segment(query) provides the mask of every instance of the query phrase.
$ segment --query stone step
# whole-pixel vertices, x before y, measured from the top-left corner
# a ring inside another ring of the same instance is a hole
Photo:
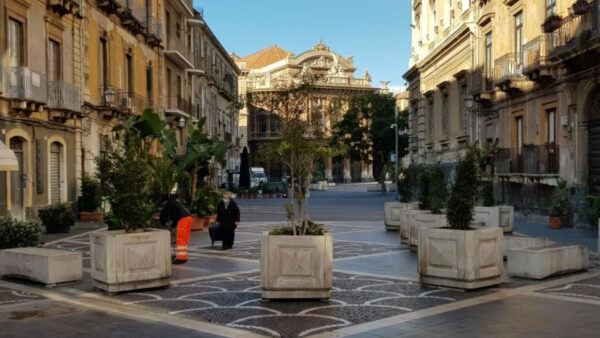
[[[533,247],[508,250],[507,259],[507,271],[510,276],[537,279],[543,279],[555,275],[584,270],[588,268],[588,249],[583,245],[547,244]]]
[[[0,275],[23,278],[49,285],[53,285],[82,279],[82,253],[76,252],[44,248],[26,247],[24,248],[17,248],[0,250]]]

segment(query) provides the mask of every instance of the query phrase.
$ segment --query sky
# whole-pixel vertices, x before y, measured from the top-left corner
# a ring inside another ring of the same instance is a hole
[[[373,79],[372,86],[381,87],[380,81],[391,81],[389,87],[394,90],[406,83],[402,76],[407,70],[411,47],[410,35],[411,1],[407,0],[194,0],[194,7],[203,10],[205,21],[229,53],[235,53],[242,57],[275,44],[297,55],[312,48],[320,39],[334,51],[345,57],[353,54],[356,71],[355,76],[361,77],[363,72],[367,68]]]

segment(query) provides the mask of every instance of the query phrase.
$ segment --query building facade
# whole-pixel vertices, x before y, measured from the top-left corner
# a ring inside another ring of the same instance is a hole
[[[343,112],[348,99],[353,96],[375,93],[378,89],[371,86],[371,78],[366,69],[361,78],[356,77],[352,56],[344,57],[333,51],[322,42],[318,42],[312,49],[296,55],[275,45],[242,58],[234,55],[234,59],[241,71],[239,82],[239,91],[242,96],[257,91],[276,90],[295,78],[311,74],[315,79],[309,105],[317,109],[339,104],[339,111]],[[277,179],[289,174],[282,167],[261,161],[257,155],[260,144],[278,139],[278,114],[247,104],[240,110],[240,145],[248,145],[251,166],[264,166],[270,179]],[[372,166],[367,164],[336,156],[322,163],[320,169],[327,180],[340,182],[363,181],[373,181]],[[333,116],[327,116],[323,124],[329,129],[336,122]]]
[[[146,108],[172,118],[171,128],[175,129],[179,142],[178,155],[185,154],[186,124],[207,118],[205,126],[210,135],[230,143],[227,168],[217,168],[221,183],[226,182],[228,169],[234,168],[239,160],[237,144],[237,76],[240,71],[203,19],[201,10],[194,10],[192,0],[72,0],[52,1],[30,0],[7,0],[0,3],[0,139],[15,155],[19,163],[19,171],[0,172],[0,215],[9,215],[20,218],[35,218],[39,208],[55,203],[76,201],[82,173],[95,173],[95,157],[102,156],[106,142],[113,136],[112,129],[124,119],[141,114]]]
[[[600,96],[598,58],[600,47],[600,1],[551,0],[539,1],[527,0],[429,1],[413,0],[412,54],[405,78],[410,82],[409,155],[404,159],[405,165],[439,164],[451,171],[464,146],[470,143],[478,143],[490,151],[490,173],[494,179],[496,200],[514,205],[519,209],[544,214],[548,212],[553,190],[559,180],[566,180],[570,189],[574,224],[581,224],[584,217],[584,196],[595,192],[594,187],[600,180],[599,145],[597,141]]]

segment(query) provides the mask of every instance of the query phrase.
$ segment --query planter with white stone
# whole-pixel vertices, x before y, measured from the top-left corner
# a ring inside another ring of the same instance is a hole
[[[386,230],[391,231],[397,231],[401,229],[402,224],[406,222],[406,218],[405,216],[407,210],[415,210],[419,209],[419,203],[417,202],[404,203],[398,202],[386,202],[384,205],[384,222]]]
[[[507,257],[507,271],[510,276],[535,279],[543,279],[555,275],[584,270],[588,269],[588,249],[583,245],[579,245],[559,244],[555,243],[541,246],[509,250]]]
[[[82,254],[78,252],[45,248],[29,247],[24,247],[20,248],[16,248],[0,250],[0,276],[9,276],[23,278],[48,285],[53,285],[75,281],[82,279]]]
[[[476,289],[500,284],[503,271],[502,243],[503,233],[502,228],[493,228],[484,227],[467,230],[460,230],[444,228],[419,228],[418,269],[421,283],[433,285],[466,289]]]
[[[501,227],[505,233],[509,233],[513,231],[514,217],[514,207],[507,205],[500,205],[498,206],[491,206],[487,207],[481,206],[476,206],[474,209],[474,220],[477,222],[482,222],[488,227]]]
[[[333,248],[332,236],[328,233],[322,236],[285,236],[269,235],[267,231],[262,234],[260,266],[261,270],[261,294],[263,299],[329,299],[332,286]]]
[[[446,214],[419,213],[415,213],[409,222],[409,243],[411,251],[416,251],[417,246],[419,245],[419,228],[440,228],[448,226]]]
[[[548,238],[540,237],[530,237],[518,235],[505,235],[503,238],[503,245],[502,250],[504,258],[505,256],[506,258],[509,250],[514,250],[540,246],[551,244],[551,242]]]
[[[169,285],[172,272],[171,259],[170,232],[166,230],[147,229],[143,231],[127,233],[122,230],[100,231],[90,234],[91,277],[94,287],[108,292],[119,292],[151,288],[164,287]]]
[[[419,214],[431,214],[430,210],[407,210],[401,214],[400,231],[400,240],[401,244],[410,245],[410,226],[414,221],[414,217]]]

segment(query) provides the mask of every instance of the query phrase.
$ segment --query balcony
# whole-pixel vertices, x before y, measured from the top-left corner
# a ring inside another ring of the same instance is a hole
[[[549,62],[547,58],[546,35],[541,35],[523,45],[522,49],[523,51],[523,74],[533,81],[538,81],[554,78],[549,69]]]
[[[588,11],[580,15],[571,15],[562,19],[562,25],[556,30],[547,34],[547,54],[550,59],[555,61],[558,59],[566,60],[578,54],[582,51],[600,47],[600,1],[595,1],[590,4]]]
[[[119,2],[119,0],[97,0],[97,4],[98,8],[107,14],[118,14],[118,12],[122,7],[122,6]]]
[[[186,15],[193,16],[193,0],[170,0],[169,3],[172,7],[173,6]]]
[[[163,102],[165,114],[173,115],[186,118],[186,119],[190,117],[194,111],[192,103],[188,100],[178,96],[168,96],[163,98]]]
[[[522,73],[522,65],[516,53],[508,53],[495,60],[493,83],[503,91],[507,92],[520,91],[521,87],[519,85],[524,79]]]
[[[158,18],[154,17],[149,17],[146,27],[146,41],[149,46],[154,47],[160,47],[163,39],[163,34],[162,25]]]
[[[167,45],[164,51],[164,56],[183,69],[194,68],[194,66],[191,61],[192,61],[192,54],[190,49],[183,38],[179,38],[174,35],[167,37]]]
[[[141,114],[144,110],[150,106],[146,98],[142,96],[135,93],[127,92],[122,92],[116,96],[117,101],[116,102],[119,109],[130,114],[137,115]]]
[[[123,94],[122,90],[116,87],[108,85],[99,85],[99,98],[98,106],[101,114],[104,119],[109,120],[113,118],[120,118],[123,114],[123,110],[119,107],[121,104],[120,100]]]
[[[55,110],[61,110],[73,112],[81,112],[81,101],[80,88],[71,84],[60,81],[47,81],[47,87],[48,97],[47,108]]]
[[[483,70],[479,69],[472,72],[470,77],[471,79],[471,95],[473,95],[474,99],[484,105],[492,103],[494,92],[493,94],[494,88],[491,78]]]
[[[46,104],[47,100],[47,92],[46,79],[45,75],[32,71],[26,67],[12,67],[6,68],[5,75],[5,97],[10,99],[22,101],[24,102],[13,106],[13,107],[19,109],[28,110],[27,106],[27,102]]]
[[[554,144],[549,144],[545,145],[522,145],[520,155],[516,148],[506,148],[498,149],[495,159],[495,174],[501,176],[527,176],[532,177],[541,176],[558,176],[559,172],[559,148]]]
[[[119,13],[119,17],[121,18],[121,22],[122,26],[134,34],[144,34],[147,22],[146,18],[147,14],[147,8],[131,8],[123,6]]]
[[[67,14],[75,14],[79,12],[79,0],[48,0],[48,7],[51,9],[61,17]]]
[[[252,132],[250,135],[250,141],[265,141],[276,140],[280,138],[280,133],[278,132]]]

